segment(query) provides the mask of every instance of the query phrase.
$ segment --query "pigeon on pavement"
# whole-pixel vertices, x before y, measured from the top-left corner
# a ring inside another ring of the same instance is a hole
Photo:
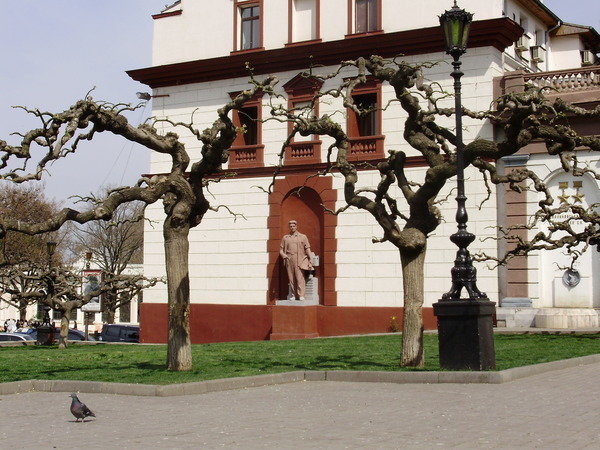
[[[80,401],[75,393],[73,393],[69,396],[73,399],[72,400],[70,408],[71,413],[76,417],[76,421],[77,423],[81,418],[83,423],[85,417],[91,416],[92,417],[96,417],[94,413],[83,403]]]

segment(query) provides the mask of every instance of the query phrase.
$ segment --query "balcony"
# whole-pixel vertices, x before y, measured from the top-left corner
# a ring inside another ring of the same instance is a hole
[[[383,142],[385,137],[381,135],[377,135],[375,136],[349,137],[348,140],[350,145],[348,159],[353,161],[360,160],[366,160],[384,158]]]
[[[229,159],[229,169],[248,167],[261,167],[264,165],[263,154],[264,145],[248,145],[246,146],[231,147]]]
[[[511,72],[502,77],[497,79],[498,95],[515,92],[523,92],[526,86],[533,86],[541,88],[547,88],[546,95],[551,98],[556,97],[560,97],[566,101],[576,104],[592,104],[600,102],[600,67],[599,65],[572,69],[556,71],[529,73],[522,71]]]
[[[321,142],[320,140],[312,140],[308,141],[299,141],[290,143],[285,152],[285,165],[296,164],[300,164],[317,163],[321,162],[320,148]]]

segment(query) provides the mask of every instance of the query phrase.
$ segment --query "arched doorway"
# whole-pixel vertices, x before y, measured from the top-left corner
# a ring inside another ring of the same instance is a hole
[[[319,256],[320,260],[319,266],[315,267],[315,275],[318,281],[318,287],[319,303],[323,304],[324,293],[323,289],[324,243],[324,218],[323,201],[317,192],[311,188],[306,187],[291,189],[285,196],[281,204],[280,227],[280,236],[290,233],[288,224],[290,220],[296,220],[298,223],[298,228],[299,232],[306,235],[311,245],[311,248],[314,254]],[[286,299],[288,292],[287,278],[283,269],[280,269],[283,276],[280,276],[278,299]]]

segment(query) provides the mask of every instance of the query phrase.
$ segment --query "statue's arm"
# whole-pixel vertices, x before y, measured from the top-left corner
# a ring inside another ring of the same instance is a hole
[[[283,260],[287,260],[288,258],[288,257],[285,252],[285,237],[281,240],[280,249],[279,253]]]

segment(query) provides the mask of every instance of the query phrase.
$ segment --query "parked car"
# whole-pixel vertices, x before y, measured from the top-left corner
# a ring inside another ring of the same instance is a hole
[[[15,333],[1,332],[0,335],[0,342],[20,342],[31,341],[35,340],[34,338],[27,334]]]
[[[85,333],[77,329],[69,329],[68,332],[67,340],[72,340],[85,341]],[[35,340],[37,340],[37,329],[33,328],[22,334],[30,336]],[[54,338],[57,342],[60,336],[60,328],[55,328]],[[96,339],[89,333],[88,338],[89,341],[95,341]]]
[[[139,342],[139,335],[140,331],[139,326],[118,324],[105,324],[100,335],[99,340],[107,342]]]

